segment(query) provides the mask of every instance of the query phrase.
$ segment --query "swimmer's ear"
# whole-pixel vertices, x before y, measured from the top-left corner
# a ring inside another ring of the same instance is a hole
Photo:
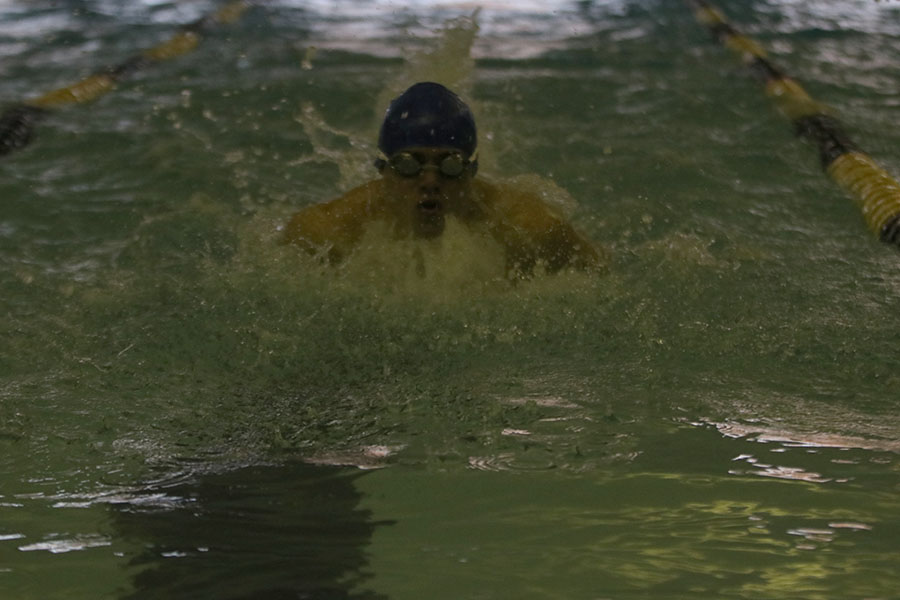
[[[383,172],[384,168],[387,166],[387,162],[384,158],[380,158],[380,157],[375,159],[373,163],[375,167],[379,172]]]
[[[468,167],[470,170],[473,177],[475,176],[478,170],[478,162],[477,158],[475,159],[470,161],[468,165]]]

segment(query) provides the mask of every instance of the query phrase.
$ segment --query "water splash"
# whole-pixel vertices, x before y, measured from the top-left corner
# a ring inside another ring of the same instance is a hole
[[[448,20],[440,30],[432,47],[412,54],[405,63],[401,72],[389,81],[377,98],[376,107],[376,119],[379,126],[383,115],[383,111],[392,99],[416,82],[429,81],[440,83],[467,99],[471,97],[472,76],[474,69],[474,60],[472,56],[472,48],[479,30],[478,21],[479,10],[475,10],[471,15]]]

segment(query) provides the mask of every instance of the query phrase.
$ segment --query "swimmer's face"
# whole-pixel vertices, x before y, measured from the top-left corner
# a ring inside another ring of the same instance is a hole
[[[435,237],[443,233],[446,215],[461,214],[471,201],[471,181],[474,170],[457,150],[445,148],[410,148],[394,155],[382,171],[387,191],[398,213],[397,217],[403,222],[409,222],[413,235],[428,238]]]

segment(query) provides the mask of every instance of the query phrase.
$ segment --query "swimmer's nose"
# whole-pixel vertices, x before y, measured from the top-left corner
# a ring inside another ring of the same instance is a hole
[[[441,177],[439,173],[436,169],[423,169],[419,176],[419,186],[422,191],[434,191],[440,189]]]

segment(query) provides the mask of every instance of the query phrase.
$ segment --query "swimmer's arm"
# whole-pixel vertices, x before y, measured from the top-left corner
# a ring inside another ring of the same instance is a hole
[[[601,270],[607,268],[607,259],[601,251],[565,221],[557,219],[535,236],[538,249],[538,257],[548,265],[551,272],[567,267],[572,267],[584,270]]]
[[[540,200],[531,196],[519,195],[514,204],[508,208],[507,221],[513,230],[503,235],[511,263],[517,264],[519,269],[530,270],[538,262],[543,263],[551,273],[567,267],[588,270],[604,270],[608,264],[608,258],[605,252],[597,247],[572,227],[568,222],[554,214],[552,210]]]
[[[322,256],[331,264],[338,264],[350,253],[362,237],[363,229],[368,216],[367,209],[369,194],[366,186],[361,186],[332,201],[307,207],[294,214],[285,227],[283,239],[283,243],[296,245],[311,254]]]

